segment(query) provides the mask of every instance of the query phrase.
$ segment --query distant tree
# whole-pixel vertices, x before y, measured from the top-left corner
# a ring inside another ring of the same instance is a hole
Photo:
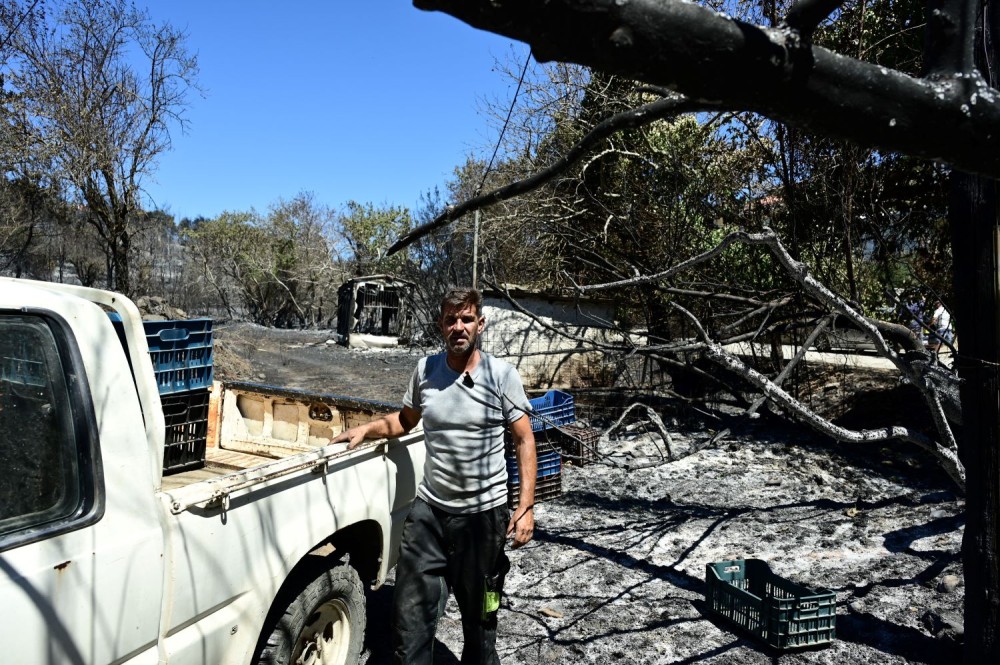
[[[413,245],[407,255],[407,261],[403,263],[399,275],[415,284],[410,301],[416,321],[415,332],[423,335],[425,340],[435,339],[438,310],[441,298],[451,285],[471,284],[471,253],[463,250],[468,248],[459,235],[450,228],[430,234]],[[435,188],[422,194],[418,205],[413,214],[413,222],[419,224],[429,221],[441,213],[445,205],[439,189]]]
[[[2,70],[4,89],[2,114],[9,136],[15,137],[6,148],[19,152],[23,160],[50,164],[56,177],[66,183],[66,191],[84,207],[83,219],[99,233],[105,254],[109,287],[130,295],[136,292],[132,267],[134,235],[145,219],[142,214],[142,182],[155,168],[158,159],[171,145],[170,128],[184,123],[183,112],[197,72],[196,58],[187,52],[184,34],[169,25],[155,23],[147,13],[125,0],[66,0],[44,4],[45,11],[34,14],[32,20],[22,20],[24,12],[0,11],[0,35],[7,39],[8,54]]]
[[[184,234],[185,243],[190,251],[189,259],[194,265],[191,271],[201,276],[205,289],[230,319],[240,318],[242,311],[241,304],[251,300],[252,286],[247,275],[254,251],[265,247],[265,236],[254,224],[255,212],[230,212],[226,211],[215,218],[199,224],[197,229],[188,229]],[[260,309],[246,304],[247,310]]]
[[[348,247],[350,256],[345,258],[349,261],[352,271],[356,276],[376,274],[401,274],[407,261],[405,253],[388,258],[384,254],[384,249],[391,240],[409,231],[412,225],[409,209],[397,206],[377,207],[370,203],[361,204],[355,201],[349,201],[337,220],[337,225]]]
[[[201,222],[196,229],[185,232],[186,243],[196,270],[230,317],[239,318],[245,315],[255,322],[268,326],[293,327],[326,325],[334,315],[337,287],[344,278],[331,252],[334,214],[329,209],[316,203],[311,194],[301,194],[289,201],[278,200],[265,216],[255,212],[227,212],[214,219]]]
[[[284,262],[277,270],[278,279],[286,285],[287,296],[295,305],[295,325],[313,327],[329,323],[335,312],[337,287],[343,278],[343,271],[335,254],[334,212],[326,206],[319,204],[312,193],[302,193],[290,200],[280,200],[270,208],[267,220],[275,239],[286,238],[286,242],[280,244]]]
[[[185,217],[181,219],[177,226],[179,231],[184,232],[194,230],[196,231],[202,222],[209,221],[203,216],[199,215],[198,217],[192,218]]]
[[[167,297],[169,302],[174,306],[174,287],[180,280],[183,263],[178,231],[172,215],[163,210],[154,210],[137,214],[139,218],[133,238],[131,266],[133,287],[137,293]]]
[[[47,192],[24,178],[8,180],[0,180],[0,272],[6,272],[20,278],[27,268],[28,276],[35,276],[29,266],[35,262],[32,254],[37,238],[42,232],[48,200]]]

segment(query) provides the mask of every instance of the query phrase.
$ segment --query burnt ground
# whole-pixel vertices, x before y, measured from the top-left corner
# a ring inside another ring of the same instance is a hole
[[[907,445],[838,445],[765,416],[739,425],[723,443],[692,453],[724,423],[703,419],[689,410],[662,410],[676,461],[663,460],[664,440],[639,421],[599,444],[600,460],[581,466],[563,465],[560,496],[536,505],[536,540],[511,554],[512,566],[501,611],[498,647],[503,663],[875,663],[945,663],[959,660],[964,589],[960,555],[964,504],[934,465]],[[332,332],[270,330],[241,324],[217,331],[217,373],[222,377],[398,402],[414,364],[427,350],[351,351],[331,343]],[[831,590],[837,598],[836,640],[824,648],[784,653],[773,651],[713,616],[705,602],[706,563],[745,558],[765,559],[775,574],[810,587]],[[913,404],[890,375],[836,371],[817,378],[820,407],[843,419],[912,417]],[[387,625],[392,579],[370,597],[365,661],[371,664],[389,663]],[[434,663],[459,663],[462,638],[457,606],[451,599],[438,627]],[[602,425],[608,413],[579,401],[578,412]]]
[[[335,343],[335,332],[327,330],[277,330],[251,324],[241,323],[216,328],[214,344],[216,378],[224,380],[238,380],[399,403],[405,390],[405,386],[418,359],[427,353],[424,349],[364,350],[350,350]]]

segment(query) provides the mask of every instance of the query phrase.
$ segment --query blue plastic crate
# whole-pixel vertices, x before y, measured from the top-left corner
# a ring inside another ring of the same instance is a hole
[[[179,393],[193,390],[210,388],[213,380],[214,368],[210,365],[199,367],[190,367],[183,369],[175,369],[156,371],[155,375],[160,395]]]
[[[561,474],[561,456],[558,450],[537,455],[537,478],[539,479],[551,476]],[[508,477],[508,483],[519,483],[519,474],[516,459],[516,457],[507,456],[506,458]]]
[[[214,372],[212,319],[203,318],[187,320],[143,321],[150,356],[160,394],[171,394],[211,387]]]
[[[172,394],[211,387],[214,373],[212,325],[212,319],[202,318],[186,320],[143,321],[150,358],[160,394]],[[113,312],[110,317],[120,338],[124,341],[124,332],[120,317]]]
[[[187,349],[212,347],[212,319],[208,318],[185,320],[142,321],[150,351],[177,351]]]
[[[533,411],[530,415],[532,430],[536,432],[560,425],[571,423],[576,421],[573,395],[557,390],[550,390],[542,396],[529,400]]]

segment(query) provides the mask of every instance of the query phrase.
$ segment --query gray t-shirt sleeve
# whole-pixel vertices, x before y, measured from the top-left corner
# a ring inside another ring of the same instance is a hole
[[[524,415],[530,413],[531,408],[520,377],[516,369],[512,366],[508,365],[502,388],[504,397],[503,402],[503,415],[506,422],[511,423],[515,422]]]
[[[422,364],[426,362],[425,358],[419,361],[412,375],[405,394],[403,398],[403,404],[418,411],[421,411],[420,378],[422,374]]]

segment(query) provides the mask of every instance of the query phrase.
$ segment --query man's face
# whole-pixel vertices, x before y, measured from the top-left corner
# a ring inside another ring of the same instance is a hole
[[[452,354],[465,355],[471,352],[475,347],[477,338],[483,329],[485,321],[484,317],[478,316],[474,305],[469,305],[463,308],[448,307],[444,309],[440,322],[441,331],[445,341],[447,351]]]

